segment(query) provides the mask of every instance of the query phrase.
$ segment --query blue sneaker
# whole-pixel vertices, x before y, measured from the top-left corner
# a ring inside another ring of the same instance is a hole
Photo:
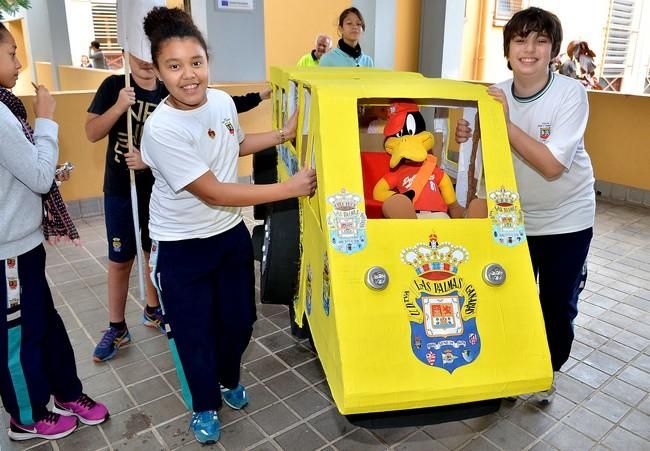
[[[96,346],[93,356],[94,362],[100,362],[108,360],[114,357],[120,347],[130,342],[131,338],[128,329],[120,330],[110,326],[105,332],[99,343]]]
[[[197,412],[193,412],[190,423],[190,427],[197,441],[202,444],[213,444],[217,442],[220,436],[220,422],[216,410],[208,410],[210,411]]]
[[[153,313],[149,314],[145,306],[143,313],[143,325],[148,327],[155,328],[159,329],[162,333],[165,333],[165,329],[163,319],[162,310],[160,306],[156,308]]]
[[[222,396],[225,403],[232,408],[237,410],[241,409],[247,405],[249,401],[246,393],[245,388],[242,384],[238,384],[234,389],[228,389],[221,385],[220,387]]]

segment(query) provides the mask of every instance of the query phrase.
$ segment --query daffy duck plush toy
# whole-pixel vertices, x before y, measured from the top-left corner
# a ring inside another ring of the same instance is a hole
[[[457,202],[452,182],[448,175],[436,165],[437,158],[429,152],[434,146],[434,135],[427,131],[425,121],[415,101],[392,101],[388,120],[384,129],[385,149],[391,156],[389,165],[391,169],[375,185],[373,191],[373,199],[382,202],[382,212],[386,218],[438,218],[463,217],[464,210]]]

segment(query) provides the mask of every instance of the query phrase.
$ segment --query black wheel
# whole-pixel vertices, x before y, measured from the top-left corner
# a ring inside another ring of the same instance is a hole
[[[263,230],[260,268],[261,276],[261,302],[267,304],[274,304],[291,305],[296,291],[298,279],[300,254],[299,245],[299,221],[298,202],[295,198],[269,204]]]
[[[313,349],[315,350],[310,332],[309,325],[306,315],[303,314],[303,318],[302,327],[298,326],[298,325],[295,321],[295,312],[294,307],[292,302],[289,306],[289,314],[290,318],[291,334],[296,337],[302,339],[308,338]]]
[[[255,184],[269,184],[276,183],[278,178],[277,169],[277,151],[275,147],[271,147],[253,154],[253,180]],[[268,204],[263,204],[254,206],[254,218],[258,220],[262,220],[266,218],[267,214]]]
[[[262,223],[262,225],[257,225],[253,227],[252,234],[252,242],[253,246],[254,258],[256,261],[261,262],[262,260],[262,250],[264,239],[265,227]]]
[[[436,407],[412,409],[394,411],[346,415],[347,420],[351,422],[353,425],[371,429],[421,426],[473,418],[490,414],[500,410],[501,399],[487,400]]]

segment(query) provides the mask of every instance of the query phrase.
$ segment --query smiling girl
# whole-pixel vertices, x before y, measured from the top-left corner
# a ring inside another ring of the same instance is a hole
[[[295,115],[289,120],[288,128],[244,136],[232,98],[223,91],[208,88],[209,77],[207,47],[203,37],[189,16],[180,9],[153,8],[144,21],[145,31],[151,42],[151,53],[156,73],[169,91],[169,95],[156,109],[145,124],[142,145],[143,160],[151,167],[155,178],[150,210],[150,232],[154,242],[151,255],[152,277],[158,289],[170,344],[185,401],[192,413],[190,425],[197,442],[213,443],[220,437],[220,424],[217,412],[223,401],[234,409],[241,409],[249,402],[245,389],[239,380],[241,357],[250,339],[255,318],[253,255],[251,239],[242,217],[241,207],[313,194],[316,183],[314,170],[304,168],[286,182],[267,185],[237,184],[238,158],[295,138],[297,120]]]
[[[356,7],[351,7],[346,9],[340,14],[338,22],[338,31],[341,38],[338,42],[338,47],[323,55],[320,60],[320,66],[374,67],[373,59],[369,56],[363,53],[359,44],[363,31],[365,31],[365,22],[361,13]]]

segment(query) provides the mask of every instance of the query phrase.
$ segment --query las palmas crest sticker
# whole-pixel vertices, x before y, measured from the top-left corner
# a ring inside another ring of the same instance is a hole
[[[365,213],[357,207],[361,199],[359,195],[347,192],[343,188],[342,191],[328,197],[327,201],[333,206],[333,210],[327,214],[327,224],[329,231],[330,240],[334,248],[339,251],[348,254],[352,254],[365,248],[367,244],[366,233],[366,228],[367,218]]]
[[[480,353],[481,341],[476,322],[477,294],[473,286],[458,275],[460,265],[469,260],[469,253],[463,247],[446,242],[439,243],[436,234],[431,234],[428,243],[419,243],[412,247],[406,248],[401,252],[401,261],[414,269],[416,276],[411,285],[402,292],[402,299],[411,327],[411,345],[414,355],[426,365],[442,368],[451,373],[458,367],[472,363]]]
[[[501,245],[510,246],[515,246],[526,241],[526,238],[523,221],[523,215],[516,202],[519,197],[517,193],[512,191],[506,190],[503,186],[498,190],[489,193],[489,197],[495,202],[495,206],[490,210],[489,215],[492,225],[492,234],[495,241]]]

